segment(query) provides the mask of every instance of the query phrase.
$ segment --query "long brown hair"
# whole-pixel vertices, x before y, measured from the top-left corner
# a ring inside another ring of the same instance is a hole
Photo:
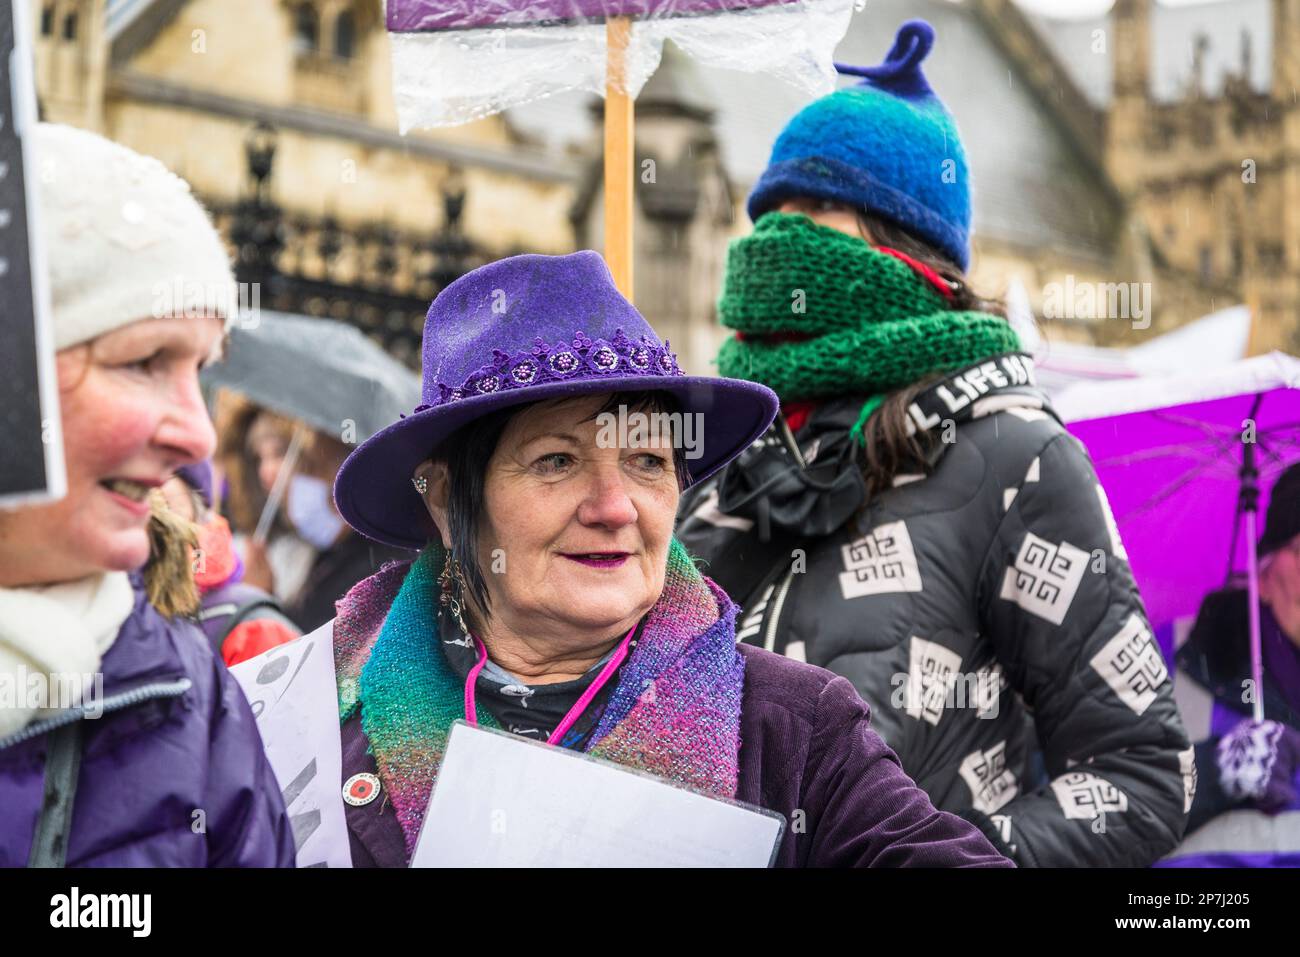
[[[932,434],[918,431],[910,435],[908,409],[918,395],[944,377],[936,373],[888,394],[879,408],[872,414],[863,427],[864,461],[863,473],[867,488],[867,502],[891,487],[898,476],[904,474],[929,474],[928,454],[937,440]],[[981,311],[1006,319],[1006,307],[1002,301],[981,296],[972,289],[965,272],[936,249],[895,224],[858,209],[858,222],[863,238],[873,245],[893,248],[928,266],[948,282],[952,292],[950,308],[957,311]]]

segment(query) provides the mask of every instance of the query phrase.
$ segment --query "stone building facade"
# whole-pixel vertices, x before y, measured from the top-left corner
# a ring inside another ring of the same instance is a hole
[[[601,245],[600,109],[587,95],[559,95],[466,125],[399,136],[392,99],[388,47],[379,0],[30,0],[36,28],[38,92],[45,117],[93,129],[167,162],[209,204],[241,264],[288,275],[302,293],[290,308],[357,322],[410,362],[425,303],[450,277],[486,259],[521,251],[556,253]],[[1051,336],[1112,344],[1153,334],[1237,301],[1249,301],[1260,314],[1255,349],[1296,344],[1296,308],[1300,302],[1299,117],[1293,105],[1300,63],[1300,0],[1233,0],[1270,8],[1263,36],[1245,51],[1250,77],[1170,98],[1141,80],[1168,51],[1163,23],[1172,12],[1144,0],[1122,0],[1097,23],[1066,23],[1028,16],[1009,0],[873,0],[855,15],[835,58],[854,63],[878,63],[902,20],[919,15],[933,22],[940,36],[926,71],[958,119],[971,159],[975,213],[972,282],[988,295],[1020,290]],[[714,313],[727,242],[750,229],[743,202],[782,124],[809,99],[771,77],[704,69],[671,49],[637,101],[636,302],[654,325],[673,342],[688,370],[704,374],[723,335]],[[1105,305],[1105,288],[1120,285],[1154,289],[1148,323],[1130,322]],[[1101,290],[1096,309],[1060,309],[1053,299],[1064,289]],[[1178,34],[1187,59],[1201,41]],[[1270,85],[1261,90],[1257,75],[1266,61]]]
[[[1153,0],[1117,0],[1107,16],[1076,23],[1036,22],[1063,68],[1087,94],[1072,110],[1077,116],[1096,117],[1105,130],[1105,167],[1135,221],[1142,223],[1156,268],[1164,275],[1159,291],[1174,307],[1210,296],[1247,303],[1253,311],[1252,352],[1277,348],[1300,352],[1300,108],[1300,0],[1225,0],[1187,7],[1167,7]]]

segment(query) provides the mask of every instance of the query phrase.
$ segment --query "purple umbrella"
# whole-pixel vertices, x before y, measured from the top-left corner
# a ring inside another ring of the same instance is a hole
[[[1300,458],[1300,359],[1276,351],[1198,375],[1084,384],[1068,389],[1055,403],[1071,432],[1088,447],[1109,500],[1135,577],[1166,657],[1171,658],[1174,624],[1195,615],[1203,595],[1228,583],[1240,570],[1250,591],[1252,672],[1256,688],[1260,687],[1256,510],[1267,506],[1267,492],[1285,467]],[[1256,720],[1262,720],[1262,695],[1256,695]]]

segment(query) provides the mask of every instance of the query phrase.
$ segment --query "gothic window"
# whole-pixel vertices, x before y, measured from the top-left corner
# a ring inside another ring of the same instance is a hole
[[[351,12],[346,10],[339,13],[336,19],[334,27],[334,55],[340,59],[350,59],[354,55],[356,39],[356,31],[354,18]]]
[[[52,36],[54,32],[55,13],[53,4],[47,4],[42,7],[40,22],[40,31],[42,36]]]
[[[63,18],[62,33],[63,39],[67,41],[75,41],[77,33],[77,16],[75,12],[70,12]]]
[[[353,0],[291,0],[287,8],[293,30],[294,42],[295,99],[305,106],[346,113],[364,109],[367,102],[368,87],[362,74],[365,64],[361,61],[374,10]]]
[[[313,5],[309,3],[301,3],[294,9],[294,44],[296,52],[301,55],[311,53],[317,50],[319,43],[319,18]]]

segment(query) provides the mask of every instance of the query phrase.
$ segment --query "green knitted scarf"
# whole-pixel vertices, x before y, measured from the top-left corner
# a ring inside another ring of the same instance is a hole
[[[721,375],[765,383],[785,402],[860,393],[870,396],[853,432],[860,441],[862,425],[888,394],[932,374],[947,373],[1020,348],[1019,338],[1005,320],[987,313],[955,310],[933,285],[902,260],[873,248],[862,239],[816,223],[805,215],[770,212],[760,217],[751,235],[731,242],[719,310],[721,323],[739,334],[724,343],[717,358]]]

